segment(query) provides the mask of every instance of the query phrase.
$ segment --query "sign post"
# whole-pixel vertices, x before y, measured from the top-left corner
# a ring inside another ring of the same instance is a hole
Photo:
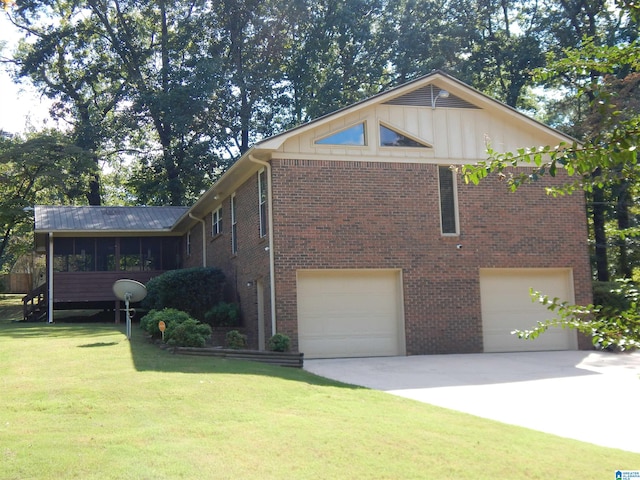
[[[161,332],[162,336],[162,340],[164,343],[164,333],[166,329],[166,325],[164,321],[160,320],[158,324],[158,327]]]

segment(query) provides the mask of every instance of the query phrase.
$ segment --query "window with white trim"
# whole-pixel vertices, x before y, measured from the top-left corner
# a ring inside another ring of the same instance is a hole
[[[216,236],[222,233],[222,208],[221,206],[211,213],[212,228],[211,235]]]
[[[260,222],[259,229],[259,233],[261,238],[266,236],[267,230],[267,209],[266,211],[267,203],[267,184],[266,171],[263,167],[258,173],[258,187],[259,209],[259,218]]]
[[[234,193],[231,197],[231,241],[232,253],[236,254],[238,250],[237,229],[237,213],[236,208],[237,210],[236,199],[236,194]]]
[[[448,166],[438,166],[438,173],[440,203],[441,231],[443,235],[458,235],[457,196],[454,169]]]

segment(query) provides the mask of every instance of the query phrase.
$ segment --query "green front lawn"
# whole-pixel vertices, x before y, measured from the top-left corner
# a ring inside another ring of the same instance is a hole
[[[0,321],[0,479],[268,479],[272,478],[293,479],[613,479],[615,469],[640,469],[640,455],[595,446],[494,422],[373,391],[333,382],[299,370],[238,361],[174,355],[147,343],[136,324],[131,342],[125,339],[124,326],[97,324],[25,324]]]

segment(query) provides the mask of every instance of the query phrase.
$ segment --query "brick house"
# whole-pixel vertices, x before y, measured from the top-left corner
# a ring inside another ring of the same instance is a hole
[[[531,301],[529,288],[576,303],[591,302],[591,282],[584,197],[577,194],[557,199],[545,194],[544,186],[562,183],[563,178],[545,178],[512,194],[499,178],[490,176],[477,186],[464,184],[455,167],[485,159],[487,141],[495,150],[506,151],[537,145],[553,145],[574,140],[490,98],[442,72],[438,71],[253,145],[195,204],[151,235],[179,238],[181,267],[207,265],[222,268],[228,280],[228,297],[241,306],[243,327],[252,348],[262,349],[275,331],[291,337],[293,349],[303,352],[307,358],[574,349],[590,344],[568,329],[549,332],[534,341],[519,340],[509,333],[548,318],[548,311]],[[135,236],[145,236],[144,229],[135,231]]]
[[[487,140],[495,150],[508,151],[535,145],[553,145],[574,140],[486,96],[439,71],[253,145],[176,223],[173,230],[185,232],[185,266],[210,265],[224,269],[240,308],[251,347],[262,349],[274,331],[291,336],[293,347],[309,357],[331,357],[574,349],[589,344],[568,329],[549,332],[534,341],[519,340],[509,333],[548,318],[547,311],[530,300],[529,288],[578,303],[591,302],[591,285],[584,197],[578,194],[557,199],[547,195],[543,186],[564,181],[547,177],[512,194],[497,177],[488,177],[479,186],[465,185],[455,167],[485,159]]]

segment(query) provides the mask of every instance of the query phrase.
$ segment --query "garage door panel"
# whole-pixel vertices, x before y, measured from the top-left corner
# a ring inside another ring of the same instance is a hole
[[[307,358],[327,358],[331,357],[404,355],[404,332],[402,326],[400,276],[399,271],[359,270],[328,270],[326,271],[298,271],[298,313],[299,347]]]
[[[512,334],[512,330],[526,330],[536,326],[538,321],[544,321],[552,317],[552,313],[539,303],[531,301],[530,288],[552,297],[556,297],[573,302],[573,294],[570,271],[566,269],[487,269],[481,271],[480,278],[484,348],[485,352],[529,351],[546,350],[564,350],[577,348],[577,337],[575,331],[561,328],[552,328],[534,340],[523,340]]]

